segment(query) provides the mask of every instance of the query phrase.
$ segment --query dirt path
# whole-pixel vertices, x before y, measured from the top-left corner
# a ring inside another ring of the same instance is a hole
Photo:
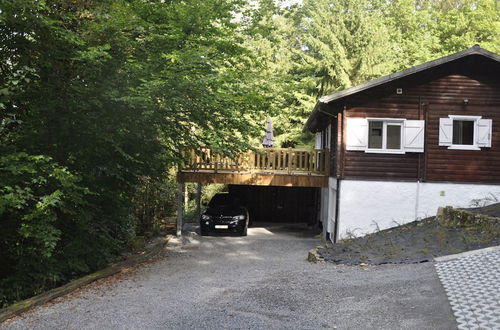
[[[432,263],[408,265],[388,265],[364,267],[327,264],[312,264],[306,261],[307,251],[318,244],[318,240],[289,227],[251,228],[248,237],[196,237],[189,245],[169,247],[158,260],[131,271],[94,284],[78,292],[1,325],[0,329],[230,329],[260,329],[279,328],[312,329],[326,328],[349,329],[375,328],[382,329],[456,329],[456,323]]]

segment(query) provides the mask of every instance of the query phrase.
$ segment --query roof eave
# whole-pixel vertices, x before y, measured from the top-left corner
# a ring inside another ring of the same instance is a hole
[[[423,71],[464,57],[477,54],[487,57],[500,63],[500,55],[491,52],[481,48],[477,44],[472,47],[460,52],[456,53],[428,62],[412,67],[408,69],[391,74],[338,92],[321,97],[316,104],[304,127],[303,131],[312,130],[310,129],[316,118],[320,112],[320,108],[322,104],[327,104],[331,102],[368,89],[374,87]]]
[[[485,56],[494,60],[500,63],[500,56],[481,48],[477,45],[473,46],[473,47],[460,52],[456,53],[431,61],[412,67],[408,69],[384,76],[368,82],[322,97],[318,100],[322,103],[328,103],[336,99],[338,99],[372,87],[398,79],[440,65],[468,56],[476,54]]]

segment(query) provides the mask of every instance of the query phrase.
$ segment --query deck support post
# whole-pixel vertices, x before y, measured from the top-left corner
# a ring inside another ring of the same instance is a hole
[[[184,183],[180,183],[178,184],[177,203],[177,214],[176,231],[176,235],[177,237],[181,237],[182,233],[183,218],[184,208],[184,200],[183,202],[184,196]]]
[[[197,221],[200,219],[201,213],[201,201],[202,189],[202,185],[201,183],[197,183],[196,203],[196,219]]]

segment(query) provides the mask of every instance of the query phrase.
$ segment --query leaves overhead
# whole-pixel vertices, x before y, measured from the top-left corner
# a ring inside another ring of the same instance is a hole
[[[6,1],[0,2],[0,124],[0,188],[1,249],[0,305],[57,284],[79,273],[99,268],[127,247],[136,229],[132,200],[140,191],[144,180],[162,181],[168,174],[168,170],[182,160],[180,151],[206,144],[224,152],[247,148],[250,136],[259,133],[254,119],[266,108],[267,99],[258,92],[266,88],[256,83],[251,53],[239,44],[238,26],[232,20],[239,5],[237,1],[90,1],[84,0]]]

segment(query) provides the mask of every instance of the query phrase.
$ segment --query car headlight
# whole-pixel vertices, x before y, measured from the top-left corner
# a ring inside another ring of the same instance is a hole
[[[239,215],[237,216],[233,216],[233,220],[244,220],[245,218],[245,216],[243,215]]]
[[[201,216],[202,221],[203,220],[210,220],[211,218],[211,216],[204,214]]]

